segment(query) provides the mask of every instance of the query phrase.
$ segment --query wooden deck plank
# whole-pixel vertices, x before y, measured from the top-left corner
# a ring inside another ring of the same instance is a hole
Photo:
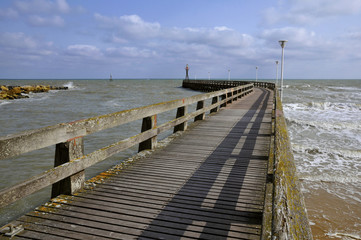
[[[195,126],[163,149],[134,163],[120,173],[109,178],[95,187],[87,186],[75,196],[60,196],[19,219],[27,228],[19,237],[45,239],[57,239],[61,236],[71,239],[178,239],[182,238],[191,239],[260,239],[269,147],[271,131],[272,107],[273,103],[272,92],[262,89],[255,89],[254,93],[228,106]],[[46,238],[47,233],[53,234]]]

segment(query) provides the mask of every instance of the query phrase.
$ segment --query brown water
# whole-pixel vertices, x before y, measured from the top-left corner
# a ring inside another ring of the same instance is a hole
[[[286,82],[283,103],[298,173],[302,182],[304,195],[314,239],[343,239],[348,240],[361,239],[361,102],[361,80],[295,80]]]

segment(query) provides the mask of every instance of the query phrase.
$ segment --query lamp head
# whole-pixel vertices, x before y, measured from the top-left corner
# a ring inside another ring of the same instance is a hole
[[[277,64],[280,62],[278,60],[274,62]]]
[[[288,43],[288,40],[279,40],[279,43],[282,48],[284,48],[287,41]]]

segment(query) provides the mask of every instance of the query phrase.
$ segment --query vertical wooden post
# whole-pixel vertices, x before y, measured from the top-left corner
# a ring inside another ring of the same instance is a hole
[[[179,107],[177,110],[176,118],[182,117],[186,115],[187,113],[187,109],[188,107],[186,106],[182,106],[184,107]],[[174,133],[178,131],[185,131],[187,128],[187,122],[184,122],[180,124],[175,126],[174,129]]]
[[[227,97],[228,99],[227,104],[230,103],[228,104],[232,104],[233,98],[232,100],[233,96],[233,91],[227,93]]]
[[[224,94],[222,95],[221,96],[221,100],[224,100],[228,97],[226,96],[228,95]],[[226,102],[220,105],[222,106],[219,107],[223,108],[221,107],[226,107],[227,106],[227,102]]]
[[[242,98],[243,94],[242,91],[243,93],[243,88],[240,88],[238,91],[239,96],[238,97],[238,98]]]
[[[82,137],[78,137],[67,141],[62,143],[56,144],[55,157],[54,167],[58,166],[80,157],[84,155],[84,146]],[[53,198],[61,194],[71,195],[83,188],[85,179],[85,174],[83,170],[52,185],[52,192],[51,196]]]
[[[143,132],[156,127],[157,123],[157,115],[153,115],[153,116],[143,118],[141,132]],[[153,149],[155,146],[157,142],[157,137],[155,136],[151,138],[144,141],[139,144],[139,147],[138,152],[149,149]]]
[[[194,121],[203,120],[205,119],[205,112],[195,117]],[[196,110],[202,109],[204,106],[204,101],[199,101],[197,102],[197,106]]]
[[[238,90],[234,91],[233,92],[233,96],[237,95]],[[233,100],[233,101],[237,101],[238,97],[234,97]]]
[[[220,97],[217,96],[215,97],[213,97],[212,100],[212,104],[214,104],[218,102],[218,98]],[[216,107],[212,109],[211,109],[210,113],[217,112],[218,112],[219,108],[220,107]]]

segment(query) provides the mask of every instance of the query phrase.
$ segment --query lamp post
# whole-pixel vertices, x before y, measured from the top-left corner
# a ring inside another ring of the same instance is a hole
[[[258,66],[256,66],[256,81],[257,83],[258,75],[257,77],[258,73]]]
[[[228,81],[230,81],[230,69],[228,69]]]
[[[284,59],[284,48],[287,41],[288,40],[279,40],[279,43],[282,49],[282,53],[281,66],[281,82],[280,91],[281,101],[283,97],[283,75]]]
[[[275,82],[276,88],[278,88],[278,84],[279,86],[278,81],[278,67],[279,61],[277,61],[279,60],[275,61],[276,65],[276,81]]]
[[[208,72],[208,78],[210,81],[210,72]]]

